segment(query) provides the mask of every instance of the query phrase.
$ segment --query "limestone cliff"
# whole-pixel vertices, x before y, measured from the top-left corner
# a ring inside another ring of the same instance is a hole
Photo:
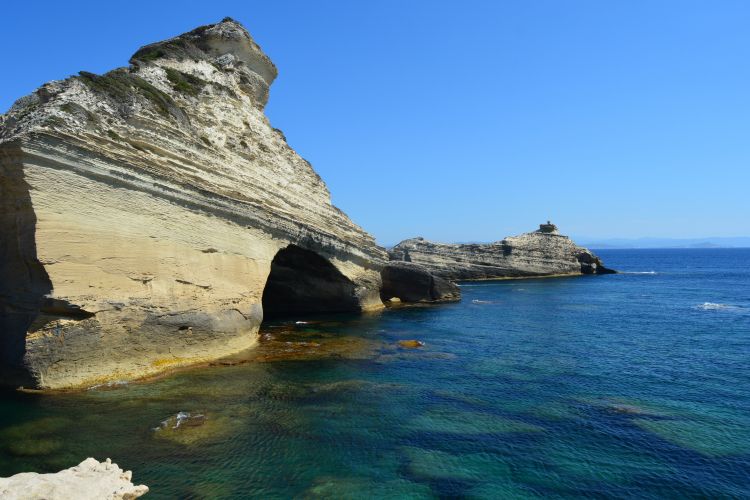
[[[538,277],[560,275],[603,274],[615,272],[604,267],[599,258],[587,249],[576,245],[568,236],[560,235],[553,223],[541,224],[539,230],[487,244],[450,244],[434,243],[421,238],[408,239],[393,247],[389,252],[391,261],[405,261],[419,264],[441,278],[453,280],[466,280]]]
[[[265,308],[276,313],[379,309],[380,269],[388,257],[372,238],[332,204],[328,189],[309,164],[288,145],[282,132],[272,127],[263,112],[277,69],[240,23],[227,19],[136,51],[128,66],[100,75],[83,72],[66,80],[50,82],[17,102],[0,119],[0,373],[5,383],[47,388],[71,387],[154,374],[173,366],[213,359],[253,345]]]

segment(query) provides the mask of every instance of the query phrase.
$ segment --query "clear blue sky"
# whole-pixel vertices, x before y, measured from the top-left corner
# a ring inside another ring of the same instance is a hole
[[[229,16],[243,22],[280,70],[267,111],[274,126],[283,130],[292,146],[315,167],[329,185],[335,203],[384,244],[417,235],[444,241],[487,241],[534,228],[549,217],[570,235],[593,238],[654,236],[665,237],[739,236],[750,233],[750,1],[525,1],[287,1],[16,2],[3,2],[3,28],[0,32],[0,109],[44,83],[84,70],[102,72],[124,64],[138,47]]]

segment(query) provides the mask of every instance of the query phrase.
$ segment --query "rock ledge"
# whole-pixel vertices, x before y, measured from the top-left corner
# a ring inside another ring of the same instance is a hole
[[[36,499],[55,500],[70,499],[89,500],[128,500],[137,498],[147,493],[150,489],[144,485],[135,486],[131,481],[132,475],[131,471],[124,471],[108,459],[103,462],[99,462],[93,458],[88,458],[78,465],[58,472],[49,474],[27,473],[22,473],[6,478],[0,478],[0,498],[8,500],[32,500]]]

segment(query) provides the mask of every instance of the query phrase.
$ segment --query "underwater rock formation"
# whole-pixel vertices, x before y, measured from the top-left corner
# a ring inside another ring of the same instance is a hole
[[[557,227],[549,222],[541,225],[539,230],[487,244],[446,244],[430,242],[422,238],[415,238],[402,241],[388,252],[391,261],[409,262],[420,265],[437,276],[450,280],[470,280],[593,274],[607,274],[616,272],[605,267],[597,256],[587,249],[576,245],[569,237],[559,234]]]
[[[140,497],[148,492],[149,488],[144,485],[135,486],[131,481],[132,477],[131,471],[124,471],[108,459],[104,462],[99,462],[93,458],[88,458],[78,465],[55,473],[48,474],[22,473],[6,478],[0,478],[0,497],[7,500],[36,499],[56,500],[61,499],[100,500],[129,500]]]
[[[100,75],[84,72],[65,80],[50,82],[15,103],[0,120],[0,375],[4,383],[41,388],[78,387],[151,375],[176,366],[214,359],[253,346],[264,309],[275,314],[303,311],[360,311],[380,308],[380,270],[388,256],[371,237],[331,203],[329,190],[313,168],[288,145],[282,132],[272,127],[263,112],[277,69],[241,25],[230,19],[137,50],[128,66]]]

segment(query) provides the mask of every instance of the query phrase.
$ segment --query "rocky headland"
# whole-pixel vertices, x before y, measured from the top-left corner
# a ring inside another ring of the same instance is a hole
[[[16,500],[43,499],[47,500],[68,499],[93,500],[130,500],[140,497],[148,492],[149,488],[144,485],[135,485],[131,482],[132,473],[121,469],[109,459],[103,462],[99,462],[93,458],[88,458],[78,465],[55,473],[46,474],[30,473],[22,473],[6,478],[0,478],[0,498],[8,500]]]
[[[471,280],[602,274],[614,273],[614,271],[605,267],[599,258],[588,249],[578,246],[568,237],[560,234],[556,226],[549,223],[540,225],[538,230],[486,244],[447,244],[431,242],[419,237],[402,241],[388,251],[391,261],[416,263],[436,276],[448,280]]]
[[[558,233],[553,225],[543,225],[539,231],[484,245],[444,245],[419,239],[405,240],[388,252],[331,203],[330,192],[310,164],[289,146],[283,133],[272,127],[263,111],[278,70],[242,25],[228,18],[137,50],[127,66],[99,75],[87,72],[47,84],[17,101],[0,120],[0,378],[5,385],[44,389],[78,388],[154,375],[181,366],[215,360],[254,347],[263,318],[321,313],[374,311],[399,302],[446,302],[460,300],[460,290],[451,280],[609,273],[596,256]]]
[[[0,384],[46,389],[77,388],[153,375],[181,366],[214,360],[253,347],[263,317],[382,309],[382,278],[405,289],[393,279],[416,279],[420,282],[401,299],[428,302],[444,300],[427,271],[389,275],[387,252],[331,202],[330,192],[310,164],[289,146],[283,133],[272,127],[263,111],[278,70],[242,25],[230,18],[139,49],[126,66],[101,75],[86,72],[46,84],[16,102],[0,121]]]
[[[264,315],[380,309],[381,269],[388,255],[369,235],[332,204],[327,186],[308,163],[289,146],[282,132],[272,127],[263,112],[277,69],[241,25],[229,18],[168,40],[143,47],[132,56],[129,66],[100,75],[84,72],[65,80],[50,82],[15,103],[0,119],[0,364],[4,383],[41,388],[75,387],[154,374],[176,366],[214,359],[252,346]]]

